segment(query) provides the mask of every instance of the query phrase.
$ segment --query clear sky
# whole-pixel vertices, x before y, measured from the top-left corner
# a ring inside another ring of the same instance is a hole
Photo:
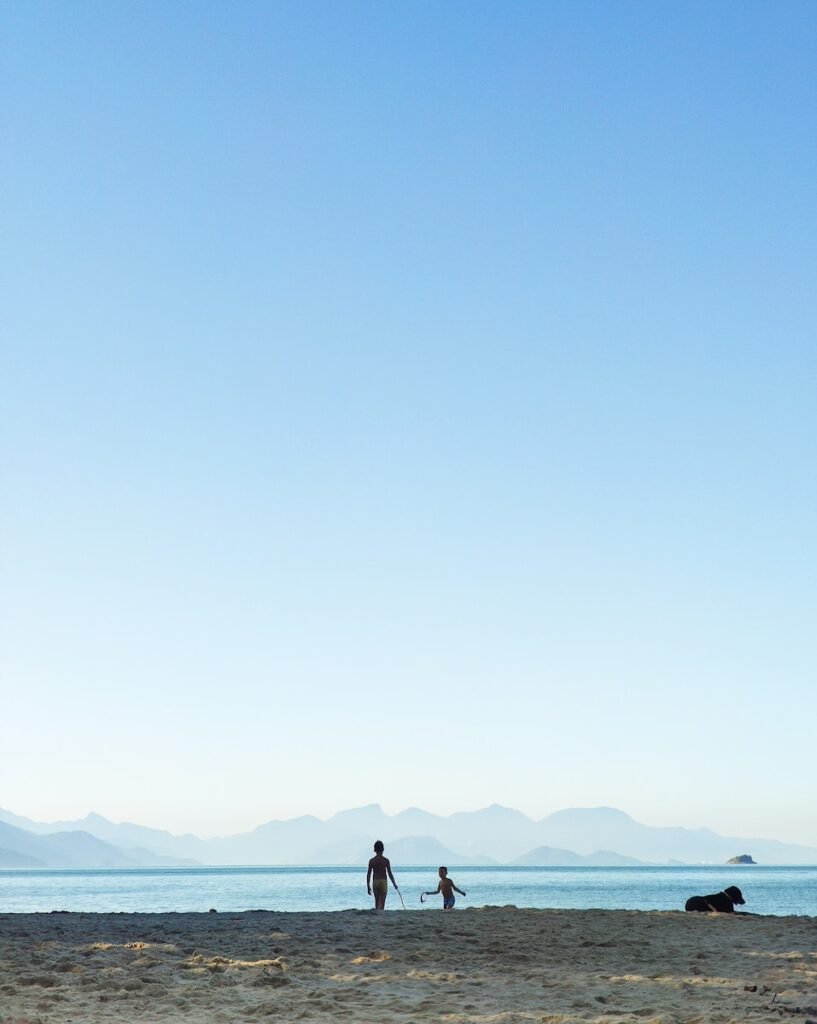
[[[6,2],[0,5],[2,115],[1,658],[0,806],[40,819],[101,814],[206,835],[248,828],[268,819],[380,801],[391,812],[412,804],[443,813],[501,802],[538,817],[567,806],[616,805],[649,824],[678,824],[817,844],[815,793],[817,506],[817,5],[810,3],[509,2]]]

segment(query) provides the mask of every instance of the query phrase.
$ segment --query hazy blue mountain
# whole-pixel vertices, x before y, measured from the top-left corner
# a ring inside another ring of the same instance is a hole
[[[578,853],[590,853],[599,848],[601,836],[605,847],[619,851],[619,840],[624,844],[630,842],[634,834],[633,827],[641,828],[627,813],[608,807],[568,809],[559,811],[538,822],[538,830],[548,845],[563,846],[574,850]]]
[[[516,866],[578,866],[584,863],[584,858],[573,851],[545,846],[540,846],[513,860],[512,864]]]
[[[80,820],[45,823],[34,821],[0,808],[0,821],[39,835],[80,831],[124,849],[132,862],[147,866],[159,863],[170,864],[196,863],[207,855],[206,841],[192,835],[179,835],[126,822],[116,824],[93,812]]]
[[[12,850],[0,848],[0,869],[25,869],[42,868],[46,866],[42,861],[37,858]]]
[[[315,818],[304,818],[269,822],[249,833],[209,841],[209,862],[223,864],[233,863],[256,864],[365,864],[371,856],[374,839],[379,838],[387,845],[387,855],[406,865],[444,863],[446,858],[456,864],[478,863],[487,864],[495,862],[483,853],[457,853],[433,835],[419,837],[405,834],[403,821],[398,826],[378,808],[370,807],[334,816],[325,822]]]
[[[53,828],[46,824],[37,822],[29,818],[14,813],[3,808],[0,808],[0,821],[24,830],[36,833],[44,833],[50,831],[62,831],[62,828]]]
[[[552,858],[560,855],[564,864],[701,863],[723,864],[738,848],[749,851],[760,864],[817,864],[817,849],[769,840],[720,836],[711,830],[644,826],[620,810],[607,807],[566,809],[536,821],[518,811],[498,805],[441,817],[414,807],[390,816],[377,804],[341,811],[325,821],[309,815],[285,820],[271,820],[248,832],[206,840],[190,835],[180,836],[130,823],[116,824],[94,813],[77,822],[40,823],[0,810],[0,818],[9,828],[24,823],[28,835],[80,832],[109,844],[126,862],[140,864],[194,861],[212,864],[366,864],[374,839],[383,839],[397,866],[401,855],[405,864],[450,862],[454,865],[470,863],[557,863]],[[1,840],[0,847],[19,856],[39,857],[36,850],[18,848]]]
[[[639,866],[645,863],[635,858],[628,857],[609,851],[599,850],[587,855],[581,855],[569,850],[547,847],[539,847],[512,861],[514,865],[526,866]]]
[[[313,863],[325,865],[358,866],[362,872],[369,859],[373,855],[372,842],[369,834],[359,834],[346,838],[333,841],[317,849],[314,854]],[[391,844],[386,855],[391,856]]]
[[[39,835],[0,821],[0,847],[14,858],[22,857],[36,863],[22,866],[51,867],[89,867],[112,868],[134,866],[134,861],[119,849],[85,832],[75,831]]]
[[[377,838],[381,829],[390,827],[394,819],[386,814],[378,804],[371,804],[363,807],[346,810],[337,813],[327,820],[327,826],[334,831],[345,834],[351,832],[357,833],[372,834]]]
[[[446,819],[415,807],[411,807],[404,810],[395,815],[389,820],[396,834],[403,835],[430,835],[439,831],[440,823],[445,821]]]
[[[312,864],[315,851],[330,842],[344,838],[346,834],[334,828],[330,823],[308,815],[291,819],[271,821],[259,826],[250,832],[208,840],[206,856],[208,863],[221,864]]]
[[[442,865],[454,865],[463,866],[471,864],[488,864],[493,863],[489,858],[481,857],[471,858],[455,852],[445,846],[431,836],[406,836],[390,843],[386,853],[392,861],[396,873],[398,869],[396,865],[438,867]]]
[[[458,812],[448,816],[439,816],[417,808],[410,808],[392,816],[386,815],[379,805],[375,804],[338,813],[325,823],[335,834],[345,833],[347,829],[359,833],[364,833],[392,844],[398,839],[412,835],[425,835],[433,837],[449,849],[459,851],[462,858],[475,858],[486,861],[506,862],[538,843],[537,823],[520,812],[496,804],[478,811]]]
[[[392,861],[396,874],[400,867],[421,866],[437,866],[450,863],[460,865],[493,863],[487,858],[469,858],[451,850],[430,836],[405,836],[386,843],[385,855]],[[362,873],[373,852],[370,834],[362,835],[337,841],[319,849],[314,853],[313,864],[359,866]]]
[[[817,849],[770,840],[724,837],[708,829],[689,829],[678,827],[653,827],[642,825],[622,811],[607,807],[562,810],[539,822],[545,844],[568,848],[587,855],[601,846],[618,853],[654,863],[665,863],[674,860],[689,864],[702,863],[722,863],[738,848],[748,849],[760,864],[817,864]]]
[[[443,842],[470,855],[483,854],[505,864],[532,848],[543,844],[536,822],[520,812],[497,804],[493,804],[481,810],[468,812],[458,812],[443,820],[444,824],[439,834]]]
[[[0,820],[0,867],[146,867],[192,863],[136,846],[120,847],[94,835],[90,831],[76,828],[62,831],[35,833]]]
[[[606,850],[598,850],[591,854],[584,857],[584,864],[587,866],[603,866],[607,867],[614,866],[644,866],[646,862],[638,859],[622,855],[612,851]]]
[[[373,839],[381,838],[391,850],[396,842],[409,836],[425,835],[458,854],[461,863],[471,859],[508,863],[542,846],[558,848],[591,858],[606,850],[604,863],[612,863],[613,854],[624,859],[617,863],[648,862],[722,863],[738,848],[748,849],[762,863],[817,863],[817,849],[779,843],[769,840],[751,840],[723,837],[707,829],[657,828],[641,825],[624,812],[611,808],[573,809],[558,812],[538,822],[519,812],[499,805],[440,817],[414,807],[391,817],[377,804],[340,812],[325,821],[309,816],[265,823],[249,833],[207,841],[207,849],[199,859],[213,863],[308,863],[349,862],[352,849],[363,848],[368,858]]]
[[[114,823],[96,813],[91,813],[79,822],[75,823],[59,822],[60,830],[78,827],[110,843],[139,852],[150,851],[155,855],[171,859],[175,862],[195,863],[206,856],[207,847],[205,841],[190,834],[174,835],[166,831],[149,828],[128,822]]]

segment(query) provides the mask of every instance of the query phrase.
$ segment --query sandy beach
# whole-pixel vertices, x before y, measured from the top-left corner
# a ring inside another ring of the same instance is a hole
[[[634,1021],[667,1024],[745,1021],[817,1021],[817,919],[659,912],[532,910],[499,907],[441,912],[402,912],[147,914],[68,914],[0,915],[0,1023],[37,1024],[149,1021],[237,1022],[265,1020],[489,1024]]]

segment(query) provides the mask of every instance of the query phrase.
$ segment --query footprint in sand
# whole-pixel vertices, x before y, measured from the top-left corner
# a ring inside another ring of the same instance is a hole
[[[272,973],[265,973],[252,982],[253,987],[281,987],[290,984],[290,979],[281,973],[274,974]]]
[[[357,957],[351,960],[351,964],[360,964],[384,962],[391,959],[390,954],[384,951],[374,951],[366,955]]]
[[[39,986],[45,988],[49,988],[54,987],[58,984],[57,979],[48,975],[34,975],[30,976],[25,976],[19,979],[21,985],[34,986]]]
[[[83,973],[84,968],[78,965],[73,964],[71,961],[66,959],[67,960],[62,960],[52,967],[52,971],[59,973],[66,973],[79,974]]]

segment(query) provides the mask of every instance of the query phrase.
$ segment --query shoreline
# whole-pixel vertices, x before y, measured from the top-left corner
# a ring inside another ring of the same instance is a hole
[[[407,1024],[513,1024],[525,1021],[573,1024],[636,1020],[665,1024],[796,1019],[817,1021],[817,917],[687,914],[681,911],[550,910],[486,907],[433,912],[351,910],[295,912],[278,911],[133,913],[55,912],[0,914],[0,1024],[85,1024],[190,1021],[200,1024],[232,1024],[262,1020],[337,1021]]]

